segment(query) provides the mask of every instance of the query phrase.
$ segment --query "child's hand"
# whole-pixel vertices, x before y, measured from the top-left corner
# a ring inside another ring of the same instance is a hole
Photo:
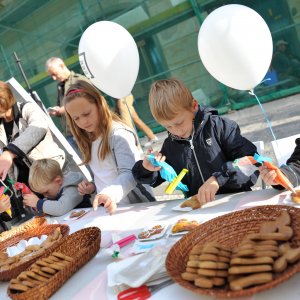
[[[197,196],[197,198],[201,205],[202,205],[215,199],[215,194],[216,194],[219,188],[219,185],[215,177],[213,176],[212,176],[207,180],[205,181],[203,185],[199,188]]]
[[[4,197],[1,201],[0,199],[0,213],[2,213],[11,208],[10,197],[6,195],[5,198]]]
[[[277,175],[275,171],[276,170],[271,170],[266,167],[266,166],[263,166],[259,167],[260,174],[262,178],[263,181],[268,185],[277,185],[279,184],[275,182],[275,179]]]
[[[58,116],[58,117],[64,114],[65,111],[63,107],[55,106],[55,107],[50,108],[52,109],[48,109],[48,112],[50,116]]]
[[[3,181],[6,178],[8,171],[10,168],[13,162],[13,157],[14,159],[15,155],[9,151],[4,151],[0,156],[0,176]]]
[[[80,195],[90,194],[94,193],[94,192],[96,188],[94,184],[95,183],[89,182],[86,180],[85,180],[80,183],[79,183],[78,187],[78,191]]]
[[[160,167],[156,167],[153,165],[151,163],[148,159],[146,156],[143,161],[143,167],[149,171],[155,172],[153,171],[158,171],[162,168]],[[159,162],[164,162],[166,159],[167,158],[160,153],[156,151],[156,152],[152,153],[155,155],[155,159]]]
[[[23,197],[23,203],[27,206],[31,207],[36,208],[37,204],[37,203],[39,199],[37,196],[38,195],[32,194],[24,194]]]
[[[102,204],[104,204],[104,206],[109,214],[113,214],[116,210],[117,206],[115,202],[108,196],[104,194],[97,194],[93,201],[93,206],[94,210],[97,210],[98,206]]]

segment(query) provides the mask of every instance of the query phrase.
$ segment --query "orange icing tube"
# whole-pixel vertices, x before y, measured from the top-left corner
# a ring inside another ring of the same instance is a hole
[[[6,212],[12,219],[12,213],[11,209],[7,209]],[[3,200],[6,196],[7,195],[3,194],[0,196],[0,200]]]
[[[268,169],[273,170],[276,172],[275,182],[281,185],[285,188],[289,190],[294,193],[296,193],[293,186],[286,176],[282,173],[280,169],[271,163],[266,161],[265,160],[264,164]]]

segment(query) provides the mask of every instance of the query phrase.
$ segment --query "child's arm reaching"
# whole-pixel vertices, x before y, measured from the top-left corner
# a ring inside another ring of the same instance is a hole
[[[161,167],[156,167],[151,164],[151,163],[146,156],[143,160],[137,161],[133,167],[132,169],[132,173],[134,178],[137,183],[146,184],[148,184],[153,187],[159,186],[161,183],[165,181],[160,175],[159,171]],[[166,158],[165,156],[158,152],[155,152],[155,158],[162,162],[164,162]]]
[[[94,183],[90,182],[86,181],[88,180],[84,180],[78,184],[78,191],[80,195],[91,194],[93,194],[95,192],[96,188]]]
[[[23,194],[23,203],[27,206],[34,208],[38,207],[37,206],[37,203],[39,199],[38,196],[32,193],[33,194]]]
[[[116,210],[117,209],[117,205],[116,202],[111,199],[108,195],[102,194],[97,194],[93,201],[93,206],[94,210],[97,210],[98,206],[102,204],[109,214],[113,214]]]
[[[275,170],[271,170],[266,166],[263,166],[259,167],[260,174],[262,178],[263,181],[268,185],[277,185],[279,184],[275,182],[276,175],[277,177]]]
[[[144,159],[142,164],[145,169],[152,172],[158,171],[162,168],[159,166],[157,167],[152,164],[146,156]],[[156,151],[156,152],[153,153],[157,162],[164,162],[166,159],[166,157],[162,154]]]
[[[219,189],[219,185],[215,177],[213,176],[212,176],[207,180],[205,181],[203,185],[199,188],[197,196],[197,198],[201,205],[202,205],[213,200],[214,200],[216,194]]]

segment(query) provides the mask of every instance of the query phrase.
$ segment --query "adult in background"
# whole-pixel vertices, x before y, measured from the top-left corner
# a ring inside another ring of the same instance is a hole
[[[50,57],[46,62],[46,70],[51,77],[57,82],[57,101],[56,105],[48,110],[50,116],[61,117],[61,124],[64,131],[65,137],[70,144],[79,156],[80,152],[72,134],[67,125],[65,114],[65,110],[63,104],[63,99],[67,90],[68,90],[70,86],[76,84],[80,80],[86,81],[90,83],[88,79],[83,75],[74,72],[68,69],[64,62],[61,58],[55,57]]]
[[[276,50],[273,57],[272,62],[272,67],[277,71],[279,79],[282,80],[295,77],[294,78],[300,81],[300,63],[299,59],[292,54],[289,50],[289,44],[287,41],[283,40],[278,40],[275,45],[276,46]]]
[[[136,111],[133,105],[134,99],[133,95],[132,94],[128,96],[121,99],[116,99],[115,106],[115,110],[122,120],[134,130],[134,124],[142,131],[144,132],[148,139],[148,141],[143,146],[148,147],[155,143],[159,141],[158,137],[154,134],[152,130],[147,126],[139,116]]]

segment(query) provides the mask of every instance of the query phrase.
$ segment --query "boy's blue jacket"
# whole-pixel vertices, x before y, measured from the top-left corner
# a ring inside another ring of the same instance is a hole
[[[199,109],[195,116],[194,123],[194,134],[192,138],[188,139],[181,139],[169,133],[169,135],[164,142],[160,152],[166,156],[166,162],[174,168],[177,174],[184,168],[190,170],[181,181],[188,186],[190,196],[197,194],[200,187],[209,177],[215,176],[220,186],[217,194],[232,193],[251,190],[251,186],[255,184],[259,175],[258,171],[249,177],[233,167],[232,163],[235,159],[247,156],[253,156],[257,150],[255,145],[241,135],[239,126],[235,121],[219,116],[216,110],[212,108],[199,106]],[[159,172],[151,172],[145,169],[142,165],[142,159],[134,165],[132,170],[134,178],[138,183],[149,184],[153,187],[160,185],[164,180],[160,177]],[[192,150],[192,144],[195,150]]]

